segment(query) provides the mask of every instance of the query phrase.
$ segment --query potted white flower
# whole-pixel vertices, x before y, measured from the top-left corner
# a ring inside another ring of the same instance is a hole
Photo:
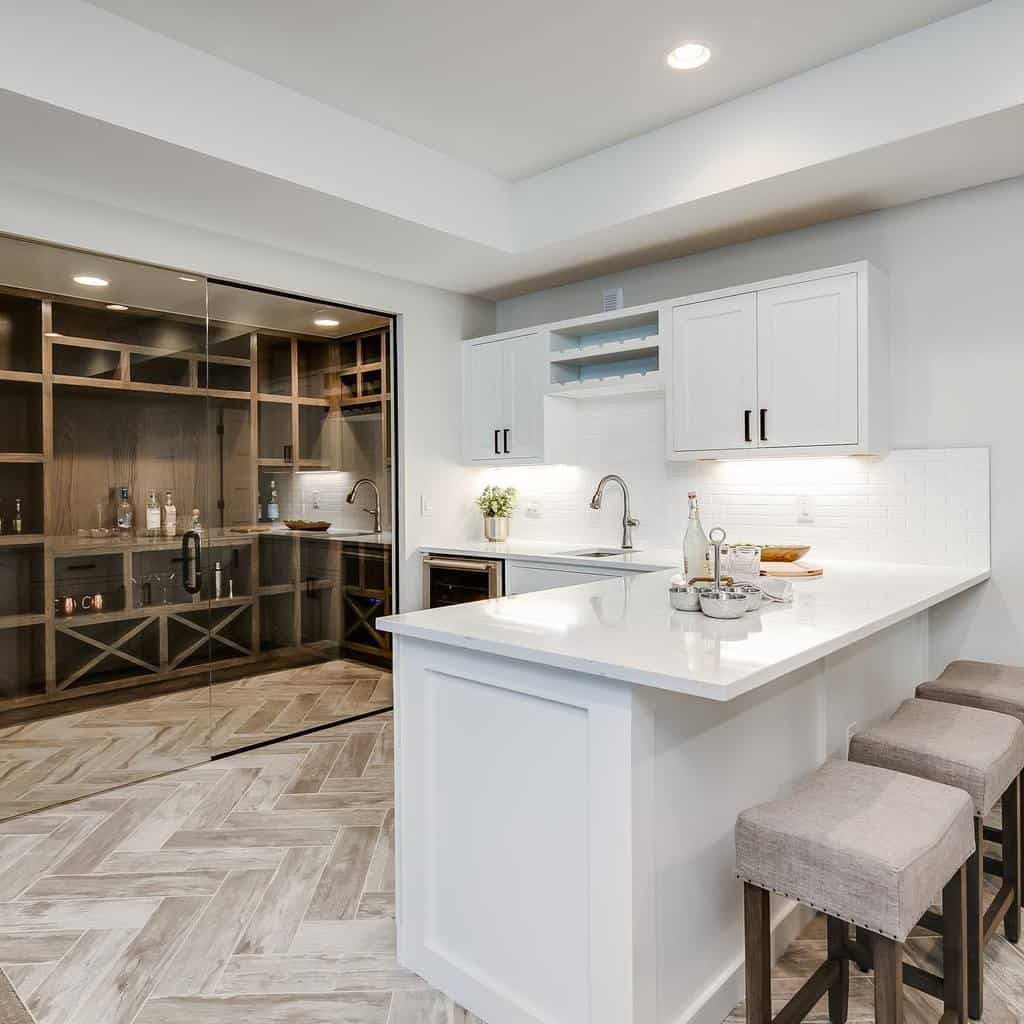
[[[510,517],[517,504],[518,494],[514,487],[500,487],[488,484],[484,489],[476,502],[483,515],[484,535],[486,540],[496,542],[508,540]]]

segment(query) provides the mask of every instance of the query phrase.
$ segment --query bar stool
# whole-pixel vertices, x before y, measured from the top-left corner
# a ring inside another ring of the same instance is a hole
[[[1011,715],[1024,723],[1024,668],[988,662],[960,660],[950,663],[936,680],[920,684],[915,692],[918,698],[978,708]],[[1003,829],[985,826],[983,832],[984,838],[990,842],[1003,843]],[[1002,875],[1002,864],[994,858],[983,858],[984,872],[994,875]],[[1017,840],[1019,850],[1024,850],[1024,814]],[[1019,784],[1024,795],[1024,780]]]
[[[985,947],[1002,922],[1007,940],[1016,944],[1020,935],[1020,856],[1016,838],[1019,832],[1019,776],[1024,766],[1024,726],[1013,717],[984,710],[919,699],[906,700],[890,719],[851,738],[849,760],[901,772],[962,789],[969,795],[973,804],[975,848],[966,866],[968,1006],[970,1018],[980,1018],[983,1004]],[[1013,840],[1003,844],[1002,886],[986,913],[983,909],[983,819],[1000,799],[1004,821]],[[930,912],[922,917],[921,926],[942,933],[942,919]]]
[[[748,1024],[772,1024],[769,892],[778,892],[827,914],[827,959],[774,1018],[774,1024],[798,1024],[827,991],[831,1024],[845,1024],[848,1012],[849,960],[869,957],[875,972],[875,1017],[877,1024],[900,1024],[905,983],[939,997],[945,1005],[940,1024],[957,1024],[966,1020],[966,902],[964,865],[974,849],[971,801],[965,792],[945,785],[867,765],[837,760],[812,773],[789,797],[746,810],[738,818],[735,831],[737,875],[743,880],[746,965],[746,1007]],[[929,906],[933,894],[942,890],[944,978],[902,963],[902,943]],[[861,928],[871,949],[859,950],[849,937],[849,922]]]

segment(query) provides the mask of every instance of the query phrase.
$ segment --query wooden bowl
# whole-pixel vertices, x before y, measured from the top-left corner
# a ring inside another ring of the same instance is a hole
[[[761,557],[761,562],[794,562],[805,556],[811,550],[811,546],[797,545],[791,546],[767,545],[762,548]]]
[[[284,524],[291,530],[303,531],[324,532],[329,529],[331,523],[323,521],[287,520]]]

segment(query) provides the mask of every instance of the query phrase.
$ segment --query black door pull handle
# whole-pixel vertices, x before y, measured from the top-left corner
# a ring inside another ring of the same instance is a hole
[[[509,447],[508,443],[509,439],[509,428],[504,428],[503,433],[504,453],[509,455]]]
[[[494,451],[496,455],[500,455],[501,453],[499,446],[499,435],[500,431],[496,428],[494,431]]]
[[[201,536],[196,530],[188,530],[182,537],[182,559],[184,564],[183,585],[186,592],[190,594],[198,594],[201,588]]]
[[[751,420],[752,410],[748,409],[744,411],[744,438],[745,442],[749,443],[752,441],[751,432]]]
[[[761,407],[759,416],[760,422],[760,441],[767,441],[766,430],[766,414],[767,410]]]

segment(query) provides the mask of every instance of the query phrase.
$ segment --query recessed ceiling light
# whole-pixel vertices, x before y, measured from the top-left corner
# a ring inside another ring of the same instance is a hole
[[[707,45],[695,42],[688,42],[678,47],[669,53],[667,60],[668,65],[675,69],[688,70],[698,68],[707,63],[711,56],[711,50]]]
[[[90,275],[76,275],[73,279],[77,284],[89,287],[105,287],[109,285],[109,281],[101,277]]]
[[[188,283],[195,283],[197,280],[197,278],[189,276],[183,275],[179,275],[179,280]]]
[[[128,307],[124,305],[120,304],[109,304],[105,307],[111,311],[127,311]]]
[[[325,316],[318,316],[314,321],[315,326],[327,328],[336,327],[340,325],[340,321],[331,317]]]

